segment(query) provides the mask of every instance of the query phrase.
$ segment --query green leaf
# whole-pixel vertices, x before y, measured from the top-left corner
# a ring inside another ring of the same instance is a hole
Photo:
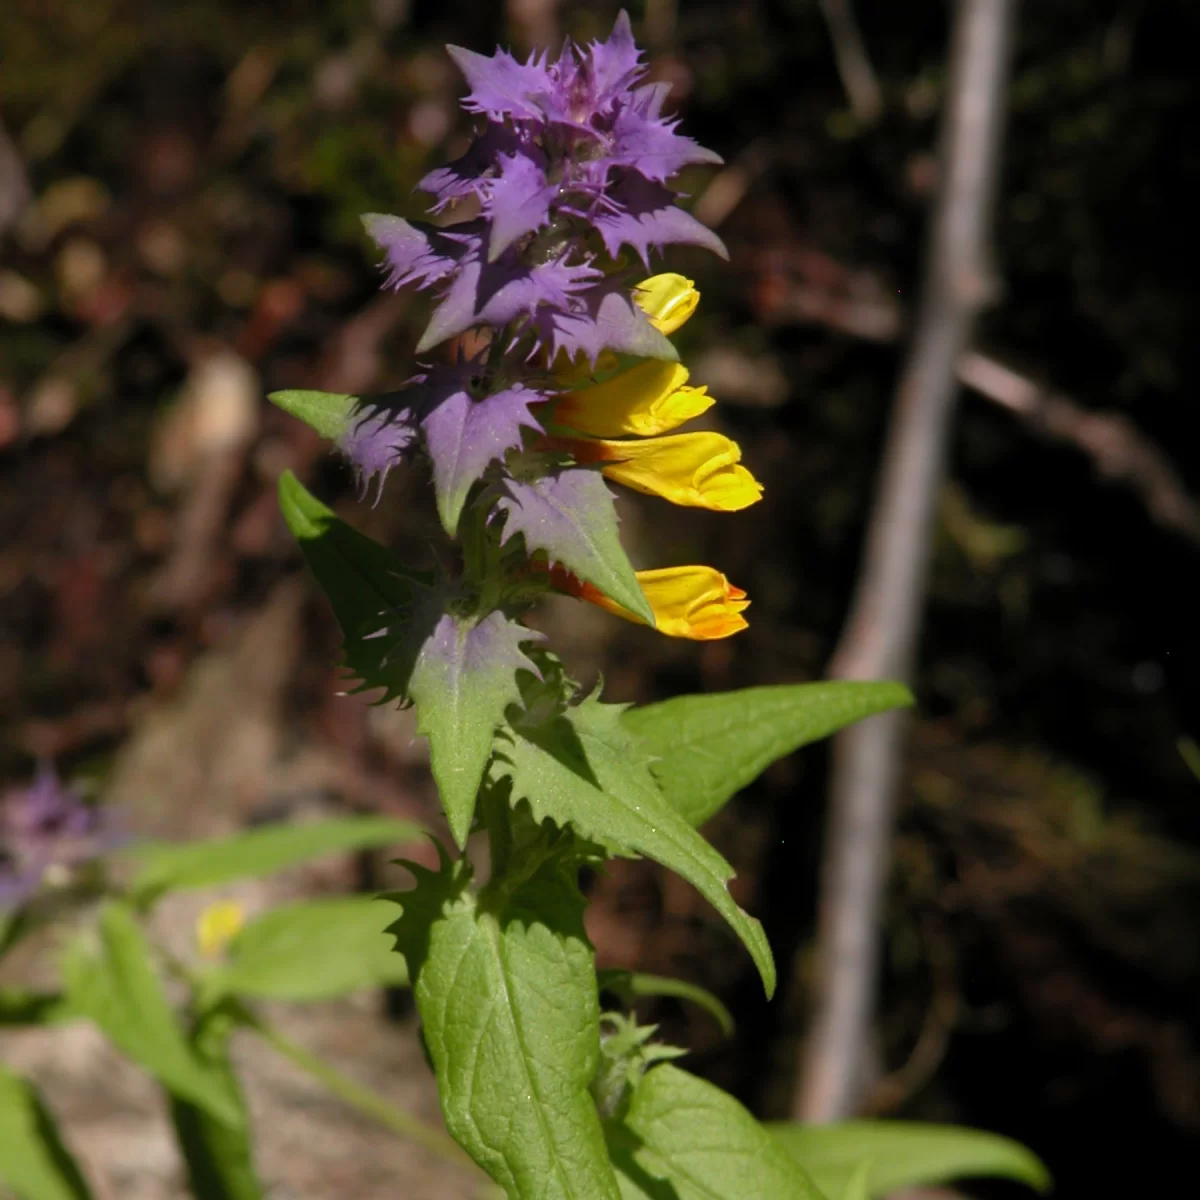
[[[276,908],[248,923],[228,946],[229,960],[205,974],[201,991],[205,1005],[229,994],[244,998],[308,1001],[332,998],[368,988],[407,984],[408,976],[403,957],[396,953],[385,928],[395,918],[394,909],[372,896],[342,896],[304,900]]]
[[[911,695],[903,685],[889,682],[836,681],[832,682],[758,687],[716,694],[682,696],[625,712],[625,725],[642,740],[647,752],[659,759],[653,770],[670,805],[690,823],[697,827],[714,815],[733,795],[755,779],[771,763],[864,717],[913,703]]]
[[[717,1023],[726,1038],[734,1034],[734,1021],[729,1011],[719,998],[700,986],[681,980],[649,974],[619,970],[607,970],[599,973],[599,988],[611,992],[627,1003],[642,997],[668,997],[689,1001],[709,1014]]]
[[[613,1161],[622,1178],[622,1200],[821,1200],[821,1193],[806,1174],[739,1102],[717,1087],[667,1063],[647,1071],[632,1094],[626,1113],[605,1126]]]
[[[523,535],[528,554],[543,550],[551,563],[559,563],[579,579],[585,581],[653,627],[655,619],[620,540],[613,497],[599,472],[584,468],[570,468],[554,474],[545,474],[527,481],[508,481],[496,507],[506,515],[503,533],[506,540],[518,532]]]
[[[291,389],[269,393],[268,399],[283,410],[305,422],[321,436],[335,442],[341,438],[354,414],[361,405],[361,398],[353,394],[332,393],[314,390]]]
[[[88,1200],[91,1194],[80,1170],[61,1138],[56,1125],[34,1086],[0,1066],[0,1180],[21,1200]]]
[[[397,897],[405,910],[393,929],[410,969],[447,1128],[469,1155],[516,1200],[617,1200],[619,1193],[589,1085],[599,1057],[598,1003],[592,953],[582,923],[583,898],[571,877],[547,863],[512,894],[476,896],[467,890],[469,867],[463,860],[451,864],[443,853],[442,871],[435,873],[409,863],[418,887]]]
[[[621,725],[621,708],[591,698],[540,725],[520,721],[504,730],[498,740],[494,771],[498,778],[510,779],[512,801],[528,800],[535,820],[549,819],[626,857],[646,856],[664,865],[691,883],[722,915],[745,944],[760,971],[768,997],[775,991],[775,969],[770,949],[760,923],[736,905],[725,886],[734,873],[727,861],[669,806],[655,784],[639,745]]]
[[[470,831],[478,790],[491,753],[495,729],[503,719],[506,706],[521,700],[515,672],[535,669],[520,647],[540,635],[495,611],[480,621],[444,615],[422,646],[412,671],[409,690],[418,710],[418,731],[429,737],[432,768],[455,842],[462,848]]]
[[[145,843],[131,847],[127,854],[138,865],[130,890],[136,900],[141,904],[168,890],[205,887],[247,877],[263,876],[326,854],[413,842],[424,833],[416,823],[380,817],[347,817],[321,821],[259,827],[227,837],[187,843]]]
[[[870,1200],[869,1184],[873,1160],[865,1160],[855,1169],[844,1190],[841,1200]]]
[[[73,1019],[78,1016],[60,993],[34,992],[22,989],[0,988],[0,1028],[57,1024]]]
[[[82,1015],[93,1021],[117,1047],[157,1078],[169,1091],[195,1103],[215,1119],[236,1127],[241,1119],[221,1080],[187,1042],[151,964],[151,950],[129,906],[112,900],[102,908],[99,922],[100,946],[95,954],[79,939],[69,945],[63,969],[67,1001]]]
[[[255,1171],[246,1105],[229,1059],[228,1043],[236,1021],[220,1010],[206,1016],[193,1033],[191,1043],[193,1051],[207,1066],[214,1078],[219,1080],[229,1102],[241,1115],[236,1127],[216,1121],[203,1109],[175,1095],[170,1096],[170,1111],[177,1139],[186,1167],[190,1192],[195,1200],[261,1200],[264,1193]]]
[[[363,689],[384,688],[384,699],[404,697],[419,641],[405,653],[396,654],[387,641],[376,636],[396,615],[409,615],[419,594],[428,590],[429,578],[407,570],[390,550],[352,528],[308,492],[290,471],[284,471],[279,480],[279,503],[286,522],[297,540],[309,566],[330,601],[344,637],[345,666],[362,682]]]
[[[768,1127],[775,1138],[830,1196],[841,1195],[864,1160],[871,1160],[868,1193],[871,1198],[885,1196],[897,1189],[941,1183],[963,1178],[1000,1177],[1022,1182],[1040,1191],[1048,1191],[1051,1181],[1044,1164],[1030,1151],[1008,1138],[977,1130],[900,1121],[851,1121],[833,1125],[813,1127],[779,1122]]]

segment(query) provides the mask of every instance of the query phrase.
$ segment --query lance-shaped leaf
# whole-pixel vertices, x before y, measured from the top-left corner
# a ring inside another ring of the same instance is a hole
[[[403,958],[395,952],[384,928],[394,919],[394,909],[373,896],[358,895],[313,898],[275,907],[250,921],[233,939],[228,948],[226,961],[206,972],[202,979],[202,1002],[207,1006],[224,997],[302,1001],[329,999],[370,988],[407,985],[408,979]]]
[[[123,854],[136,868],[130,889],[134,901],[144,905],[166,891],[207,887],[246,877],[262,877],[301,862],[331,854],[416,841],[425,831],[414,822],[374,816],[351,816],[302,823],[265,825],[227,836],[188,842],[144,842],[132,844]]]
[[[264,1192],[255,1170],[246,1104],[229,1058],[229,1039],[235,1023],[233,1018],[221,1009],[205,1015],[193,1031],[190,1040],[193,1051],[205,1063],[241,1116],[241,1121],[235,1126],[216,1121],[204,1110],[174,1094],[170,1095],[171,1118],[187,1172],[190,1193],[197,1200],[261,1200]]]
[[[717,909],[743,941],[759,969],[768,997],[775,991],[775,969],[770,949],[760,923],[735,904],[725,885],[734,873],[728,862],[670,807],[657,788],[638,743],[621,727],[620,707],[589,699],[541,723],[517,721],[500,732],[493,769],[497,777],[510,779],[512,801],[527,799],[536,820],[548,817],[560,826],[572,826],[578,833],[620,855],[650,857],[685,878]]]
[[[281,507],[315,574],[330,598],[345,636],[346,664],[360,680],[362,689],[384,688],[384,700],[397,698],[417,704],[418,730],[430,739],[432,766],[456,841],[461,847],[470,829],[476,795],[491,749],[493,732],[509,703],[519,698],[514,676],[517,670],[534,670],[519,648],[539,635],[497,612],[479,620],[447,611],[447,597],[403,572],[387,550],[350,528],[316,500],[292,476],[285,474],[280,483]]]
[[[611,1153],[621,1179],[622,1200],[762,1200],[824,1200],[809,1177],[742,1105],[722,1090],[666,1062],[647,1071],[635,1088],[625,1113],[605,1126]]]
[[[308,492],[289,470],[279,477],[280,508],[308,563],[330,601],[344,636],[345,665],[361,682],[363,689],[384,688],[384,700],[406,696],[408,681],[418,648],[401,639],[386,640],[376,636],[398,615],[411,613],[426,581],[406,570],[389,550],[349,526]]]
[[[505,514],[504,539],[521,532],[530,555],[538,550],[545,551],[552,563],[560,563],[579,579],[592,584],[612,600],[639,616],[653,627],[654,619],[620,541],[612,496],[598,472],[573,467],[526,482],[510,480],[496,506]]]
[[[495,728],[503,719],[505,707],[521,699],[515,676],[518,670],[536,671],[520,647],[541,636],[496,611],[479,621],[444,614],[418,652],[408,689],[418,709],[418,731],[429,737],[432,768],[454,838],[462,848],[470,829],[478,790],[491,752]]]
[[[0,1184],[6,1185],[21,1200],[88,1200],[91,1194],[77,1164],[62,1140],[52,1116],[45,1107],[37,1090],[32,1084],[9,1072],[0,1064]]]
[[[151,950],[131,910],[121,902],[110,901],[102,909],[99,926],[101,941],[97,954],[77,939],[69,946],[63,969],[66,997],[79,1014],[91,1019],[117,1047],[152,1074],[171,1092],[203,1109],[213,1119],[237,1129],[244,1116],[231,1098],[223,1080],[186,1040],[151,962]]]
[[[912,696],[902,684],[886,682],[835,681],[807,684],[758,687],[716,694],[683,696],[625,712],[623,721],[656,760],[653,770],[670,805],[694,827],[705,822],[771,763],[866,716],[912,703]]]
[[[363,488],[378,479],[380,488],[390,469],[404,461],[415,444],[423,396],[415,386],[399,392],[364,396],[308,390],[288,390],[271,393],[268,398],[279,407],[306,423],[322,436],[332,441],[354,466]]]
[[[538,422],[530,412],[530,405],[546,400],[544,393],[518,385],[478,399],[472,397],[460,372],[455,372],[460,378],[429,396],[428,409],[421,422],[426,448],[431,461],[439,516],[447,533],[455,537],[460,515],[470,489],[491,461],[502,458],[508,449],[521,446],[523,428],[540,430]]]
[[[1006,1178],[1044,1192],[1051,1188],[1051,1178],[1045,1166],[1031,1151],[1009,1138],[975,1129],[902,1121],[862,1120],[819,1126],[773,1123],[767,1127],[773,1136],[831,1198],[840,1196],[863,1163],[870,1163],[866,1191],[869,1196],[881,1198],[904,1189],[931,1186],[966,1178]]]
[[[551,865],[544,866],[513,893],[484,899],[467,891],[470,868],[463,859],[451,864],[443,852],[441,870],[435,873],[411,864],[418,888],[396,896],[404,912],[394,926],[398,949],[407,959],[447,1128],[478,1164],[515,1200],[617,1200],[619,1193],[589,1085],[599,1058],[598,1005],[592,955],[582,924],[583,899],[573,881]]]

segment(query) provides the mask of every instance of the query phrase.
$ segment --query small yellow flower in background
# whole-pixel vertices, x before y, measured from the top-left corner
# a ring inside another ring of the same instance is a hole
[[[649,436],[664,433],[707,411],[715,402],[704,387],[687,387],[689,371],[680,364],[658,360],[646,360],[602,383],[566,394],[557,401],[554,411],[554,422],[582,433],[604,438],[631,434]]]
[[[199,916],[196,923],[196,939],[202,953],[207,957],[217,957],[244,926],[247,914],[241,904],[233,901],[221,901],[208,906]]]
[[[650,323],[663,334],[668,335],[674,332],[684,324],[694,312],[699,302],[700,296],[693,281],[675,273],[663,273],[644,280],[634,289],[633,298],[649,319]]]
[[[714,432],[696,432],[661,437],[619,441],[563,437],[552,439],[555,445],[569,450],[580,463],[601,463],[604,476],[650,495],[656,495],[678,505],[700,507],[721,511],[738,511],[762,499],[762,487],[747,469],[740,465],[741,448],[729,438]]]
[[[749,604],[745,591],[731,584],[721,572],[706,566],[684,566],[636,572],[637,578],[654,616],[656,630],[668,636],[698,640],[713,640],[728,637],[748,627],[742,614]],[[634,623],[645,624],[642,619],[612,601],[592,585],[580,581],[557,566],[551,569],[551,582],[560,590],[585,600]]]

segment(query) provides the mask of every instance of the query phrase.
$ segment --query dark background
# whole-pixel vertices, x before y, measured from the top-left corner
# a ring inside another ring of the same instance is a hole
[[[1200,374],[1200,295],[1193,260],[1200,178],[1199,8],[1182,0],[1059,0],[1021,7],[993,250],[1000,290],[977,330],[977,348],[1073,401],[1081,436],[1058,440],[983,396],[964,390],[939,518],[888,916],[876,1112],[978,1124],[1024,1139],[1048,1161],[1063,1199],[1147,1193],[1162,1180],[1193,1176],[1200,1123],[1200,785],[1179,742],[1200,733],[1199,532],[1105,468],[1105,453],[1143,436],[1159,448],[1183,495],[1200,492],[1194,408]],[[377,391],[406,378],[426,303],[381,293],[360,211],[420,212],[415,180],[461,147],[469,128],[442,42],[472,46],[608,33],[615,6],[358,0],[251,4],[220,0],[6,0],[0,13],[0,283],[0,781],[19,782],[39,755],[104,787],[127,740],[248,628],[302,567],[274,509],[273,479],[288,465],[359,525],[421,559],[437,534],[422,480],[393,476],[377,506],[357,502],[350,473],[260,395],[286,385]],[[679,340],[684,360],[721,400],[718,419],[767,488],[763,503],[740,515],[671,510],[647,497],[622,503],[627,542],[638,565],[711,561],[752,595],[751,629],[729,643],[678,644],[564,601],[542,617],[579,677],[603,675],[614,700],[821,677],[845,613],[922,254],[945,72],[949,4],[860,0],[855,8],[886,100],[882,119],[866,128],[850,113],[817,2],[655,2],[631,11],[690,133],[732,166],[683,181],[730,246],[731,264],[683,252],[665,264],[693,276],[705,299]],[[817,747],[773,768],[709,830],[739,869],[739,897],[762,916],[784,968],[780,999],[766,1007],[745,958],[689,890],[643,864],[623,864],[595,884],[591,929],[602,960],[695,979],[728,999],[741,1025],[732,1045],[682,1008],[652,1009],[668,1036],[696,1047],[691,1062],[766,1116],[786,1115],[804,1021],[827,761]],[[279,813],[308,785],[344,805],[429,814],[432,800],[420,756],[383,733],[359,701],[338,698],[333,621],[311,587],[279,687],[279,755],[321,746],[341,765],[334,779],[244,786],[234,805],[243,820]],[[145,799],[133,825],[186,833],[194,827],[163,798]]]

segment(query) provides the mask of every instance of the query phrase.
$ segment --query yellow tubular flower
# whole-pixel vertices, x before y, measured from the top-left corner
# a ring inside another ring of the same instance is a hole
[[[554,422],[579,432],[600,437],[611,437],[631,434],[650,436],[667,432],[706,411],[715,402],[704,387],[685,387],[689,373],[681,364],[657,360],[646,360],[600,384],[566,394],[559,399],[554,411]]]
[[[633,298],[646,314],[650,322],[657,330],[665,335],[673,333],[689,319],[699,303],[700,295],[691,280],[675,273],[663,273],[644,280],[634,289]]]
[[[723,435],[713,432],[695,432],[669,436],[626,441],[596,440],[564,437],[553,439],[555,444],[568,449],[580,463],[601,463],[603,474],[610,479],[645,493],[659,496],[681,506],[701,507],[721,511],[738,511],[761,499],[762,487],[750,472],[740,465],[741,451],[737,444]]]
[[[664,635],[695,640],[713,640],[728,637],[748,627],[742,613],[750,603],[743,590],[730,584],[722,573],[708,566],[685,566],[637,572],[637,579],[655,617],[655,628]],[[561,590],[584,599],[634,623],[644,624],[641,618],[616,604],[590,584],[583,583],[560,568],[551,570],[552,583]]]
[[[208,957],[214,957],[221,953],[242,928],[245,922],[245,911],[239,903],[231,901],[223,901],[212,904],[203,910],[196,921],[196,932],[197,942],[203,954]]]

